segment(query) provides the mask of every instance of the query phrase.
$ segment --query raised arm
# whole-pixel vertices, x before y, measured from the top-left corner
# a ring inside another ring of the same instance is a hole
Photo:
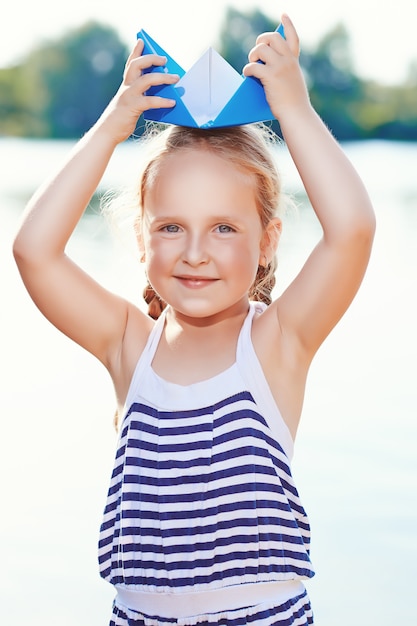
[[[277,33],[267,33],[260,36],[249,58],[250,63],[245,69],[245,74],[257,76],[263,83],[270,106],[280,125],[285,141],[302,180],[311,203],[323,229],[323,235],[299,274],[274,305],[278,314],[280,326],[283,332],[294,336],[307,354],[311,357],[348,307],[356,293],[363,278],[369,259],[375,228],[375,217],[368,195],[360,178],[341,148],[311,106],[299,63],[299,43],[295,29],[288,17],[284,15],[283,20],[286,36],[286,40]],[[262,59],[263,64],[255,63]]]
[[[14,255],[26,288],[41,311],[57,328],[96,356],[108,366],[119,348],[125,329],[130,307],[125,301],[104,289],[72,262],[65,254],[66,245],[100,181],[116,146],[133,132],[140,115],[145,109],[172,106],[172,101],[143,95],[151,85],[175,83],[178,77],[162,73],[142,73],[149,65],[164,65],[166,59],[153,55],[141,56],[143,42],[139,40],[127,61],[123,81],[117,93],[98,121],[73,149],[63,167],[35,193],[28,205],[14,243]]]

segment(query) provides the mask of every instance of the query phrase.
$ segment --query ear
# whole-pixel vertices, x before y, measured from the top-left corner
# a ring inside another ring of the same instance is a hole
[[[277,250],[282,230],[282,222],[280,218],[274,217],[268,224],[263,234],[261,241],[260,250],[259,265],[266,267],[272,260]]]

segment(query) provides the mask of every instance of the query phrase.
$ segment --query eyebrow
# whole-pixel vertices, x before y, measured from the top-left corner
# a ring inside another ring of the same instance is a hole
[[[165,215],[154,217],[153,218],[148,214],[145,215],[145,219],[148,223],[153,225],[156,224],[170,222],[175,223],[182,222],[184,218],[180,215]],[[234,216],[225,214],[211,215],[208,221],[212,223],[220,223],[227,222],[240,223],[241,221],[238,216]]]

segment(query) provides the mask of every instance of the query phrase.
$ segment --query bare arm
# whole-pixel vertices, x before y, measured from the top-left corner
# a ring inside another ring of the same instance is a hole
[[[358,289],[367,267],[375,229],[374,213],[367,193],[360,178],[341,148],[311,106],[298,60],[299,50],[298,38],[290,19],[284,16],[283,20],[286,34],[286,41],[277,33],[268,33],[261,36],[249,58],[251,62],[244,73],[257,76],[263,83],[270,106],[280,123],[284,138],[323,230],[322,239],[313,251],[299,274],[275,304],[282,332],[295,338],[308,358],[312,357],[322,342],[347,309]],[[261,58],[264,65],[255,62]]]
[[[309,352],[314,353],[325,338],[346,311],[360,286],[368,264],[375,230],[375,218],[369,198],[360,178],[342,150],[313,110],[308,108],[304,116],[299,115],[296,127],[293,119],[287,118],[282,123],[283,131],[289,150],[297,167],[312,205],[323,229],[323,235],[296,279],[283,295],[277,306],[282,324],[296,325],[300,339]]]
[[[142,74],[142,70],[151,65],[162,65],[165,59],[152,55],[141,57],[143,43],[139,40],[128,59],[122,83],[116,95],[96,124],[78,143],[61,169],[37,191],[29,203],[14,243],[14,255],[23,280],[32,298],[44,315],[60,330],[96,356],[108,366],[120,347],[128,318],[129,306],[125,301],[104,289],[72,262],[65,253],[66,245],[100,181],[116,146],[131,134],[141,113],[147,109],[170,105],[170,100],[154,97],[148,97],[143,94],[151,85],[176,82],[177,77],[161,73]]]

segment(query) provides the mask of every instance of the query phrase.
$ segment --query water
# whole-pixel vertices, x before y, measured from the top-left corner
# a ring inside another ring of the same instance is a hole
[[[309,378],[304,413],[297,440],[294,473],[314,530],[312,556],[318,573],[308,586],[319,626],[393,626],[417,623],[413,601],[416,581],[414,564],[417,558],[417,393],[415,356],[417,348],[416,252],[417,216],[417,146],[376,142],[344,146],[368,186],[377,213],[378,227],[372,260],[362,287],[354,303],[318,353]],[[37,311],[23,288],[11,255],[11,241],[26,199],[71,145],[64,142],[34,142],[4,139],[0,141],[0,283],[3,296],[0,311],[0,403],[3,419],[0,455],[2,483],[2,562],[1,575],[2,623],[12,626],[100,626],[107,625],[114,591],[97,576],[96,541],[116,440],[112,425],[114,401],[110,377],[94,359],[56,331]],[[105,285],[140,303],[142,279],[133,251],[110,235],[102,220],[91,212],[82,221],[71,243],[71,255]],[[281,245],[277,291],[282,290],[298,270],[318,235],[317,223],[305,202],[297,214],[288,217]],[[101,188],[121,183],[133,174],[136,147],[126,144],[120,148]],[[299,179],[284,149],[279,154],[287,187],[303,202]]]

